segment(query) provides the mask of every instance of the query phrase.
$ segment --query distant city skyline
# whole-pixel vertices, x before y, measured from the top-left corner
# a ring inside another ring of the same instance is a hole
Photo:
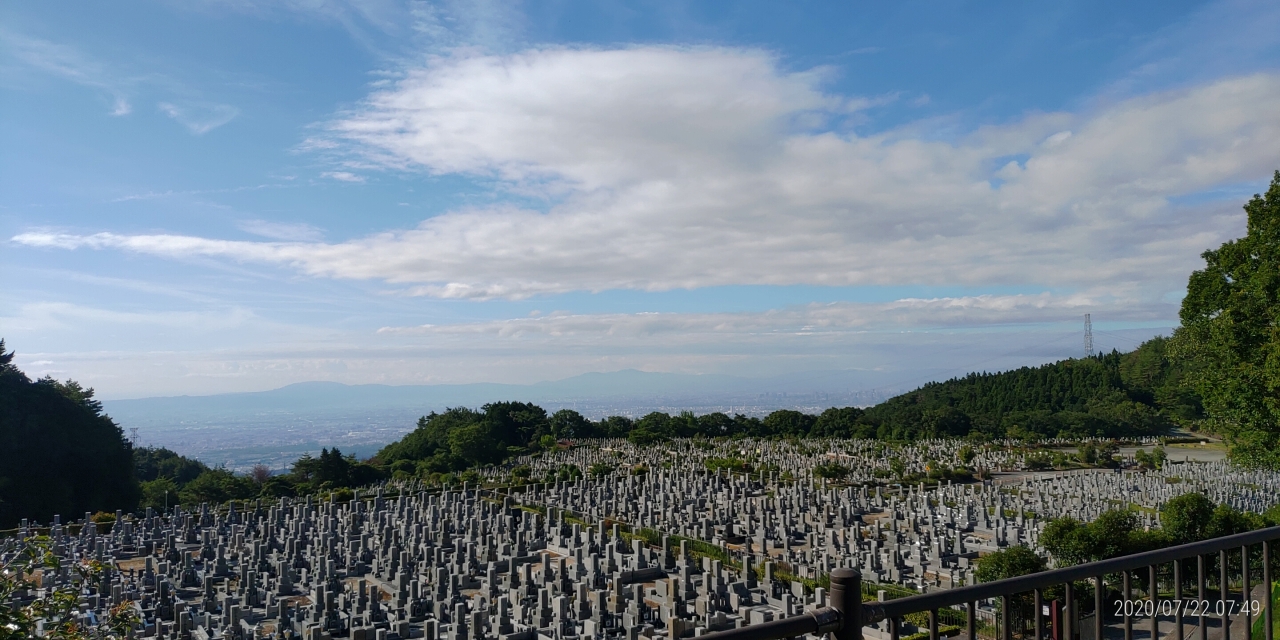
[[[1244,233],[1243,204],[1280,166],[1280,4],[1261,1],[1020,4],[835,3],[263,1],[155,2],[122,6],[7,4],[0,9],[0,331],[28,375],[77,379],[108,399],[265,390],[314,379],[357,384],[531,383],[626,369],[766,378],[789,373],[855,370],[915,384],[972,371],[1005,369],[1082,355],[1083,314],[1091,314],[1097,351],[1126,350],[1177,325],[1179,303],[1201,252]]]

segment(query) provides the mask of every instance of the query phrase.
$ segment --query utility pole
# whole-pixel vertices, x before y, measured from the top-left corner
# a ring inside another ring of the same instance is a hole
[[[1090,314],[1086,313],[1084,317],[1084,345],[1085,357],[1090,357],[1094,356],[1094,348],[1092,332],[1091,319]]]

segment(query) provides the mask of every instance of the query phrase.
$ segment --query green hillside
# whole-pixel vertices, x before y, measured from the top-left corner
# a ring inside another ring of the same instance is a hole
[[[778,410],[763,418],[715,413],[696,416],[688,412],[675,415],[654,412],[635,420],[617,415],[594,422],[567,408],[550,414],[534,404],[515,402],[490,403],[478,409],[456,408],[422,417],[414,431],[382,449],[372,462],[399,475],[428,477],[504,460],[511,455],[550,447],[563,438],[625,437],[641,445],[676,437],[856,437],[898,441],[940,437],[1018,438],[1022,439],[1104,437],[1114,438],[1157,435],[1177,426],[1193,426],[1203,413],[1198,398],[1183,388],[1181,371],[1167,358],[1165,338],[1154,338],[1130,353],[1112,353],[998,373],[979,373],[927,385],[870,408],[831,408],[815,416],[792,410]]]
[[[1178,425],[1190,426],[1203,416],[1199,398],[1182,387],[1182,370],[1171,362],[1167,354],[1168,340],[1158,336],[1129,353],[1112,352],[1089,358],[1065,360],[1037,367],[1026,367],[1002,373],[975,373],[943,382],[929,384],[866,410],[859,421],[875,428],[875,436],[886,439],[909,439],[919,437],[965,436],[975,431],[993,437],[1041,438],[1052,437],[1126,437],[1158,434]]]
[[[23,518],[34,518],[47,523],[55,513],[68,518],[79,518],[86,512],[132,509],[138,499],[138,486],[134,478],[131,448],[117,425],[102,412],[101,404],[93,399],[93,391],[70,381],[64,383],[48,378],[33,381],[11,364],[13,353],[4,353],[4,342],[0,339],[0,528],[10,528]]]

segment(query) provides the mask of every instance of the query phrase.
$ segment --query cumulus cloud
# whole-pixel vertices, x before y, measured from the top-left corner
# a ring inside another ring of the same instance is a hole
[[[176,235],[66,234],[36,230],[12,238],[23,245],[66,248],[113,248],[175,258],[194,255],[285,265],[315,276],[382,280],[421,296],[489,298],[614,289],[659,290],[740,284],[821,285],[1020,283],[1160,296],[1180,287],[1202,250],[1241,232],[1239,202],[1175,207],[1170,199],[1227,185],[1263,181],[1280,162],[1280,75],[1256,74],[1120,101],[1082,113],[1033,114],[944,141],[913,127],[861,136],[840,125],[869,101],[822,90],[822,71],[788,72],[767,52],[726,48],[635,47],[615,50],[552,48],[501,56],[455,54],[414,69],[327,125],[327,133],[308,143],[365,168],[481,176],[522,197],[538,196],[550,203],[545,211],[507,205],[459,210],[428,219],[414,229],[390,231],[343,242],[241,242]]]

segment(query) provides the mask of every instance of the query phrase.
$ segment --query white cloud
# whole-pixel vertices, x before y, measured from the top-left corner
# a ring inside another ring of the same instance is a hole
[[[1103,294],[1038,294],[901,300],[884,303],[815,304],[753,313],[639,313],[569,314],[557,311],[534,318],[388,328],[378,332],[278,323],[236,307],[207,306],[157,313],[112,310],[62,303],[25,303],[0,319],[25,371],[34,376],[53,374],[96,387],[105,398],[259,390],[307,380],[394,384],[488,382],[529,382],[566,377],[588,371],[634,369],[762,376],[852,368],[877,370],[906,387],[968,371],[1032,365],[1081,354],[1080,314],[1088,309],[1114,323],[1161,328],[1173,305],[1137,304]],[[1160,329],[1106,330],[1099,323],[1094,334],[1100,348],[1131,348]]]
[[[130,114],[132,111],[132,106],[128,100],[122,97],[116,96],[113,107],[110,115],[115,116],[122,116]]]
[[[194,135],[202,135],[228,123],[239,114],[239,110],[234,106],[222,104],[190,103],[179,105],[168,102],[162,102],[157,105],[161,112],[183,125]]]
[[[343,182],[356,183],[365,183],[366,177],[345,171],[332,171],[322,173],[322,177],[327,177],[331,179]]]
[[[112,107],[109,114],[113,116],[123,116],[131,113],[132,107],[125,93],[134,82],[128,79],[119,78],[100,62],[86,55],[75,47],[43,39],[15,33],[0,28],[0,46],[7,50],[14,59],[33,69],[56,76],[83,86],[101,90],[110,95]]]
[[[701,334],[738,335],[863,333],[869,331],[959,329],[1000,324],[1074,323],[1087,311],[1106,316],[1109,322],[1155,322],[1170,316],[1176,305],[1116,296],[1108,292],[1055,295],[1048,293],[1032,295],[987,295],[925,299],[909,298],[883,303],[844,303],[814,304],[762,312],[718,313],[678,313],[532,314],[528,317],[478,322],[380,328],[378,334],[435,336],[482,335],[511,338],[536,336],[575,339],[602,336],[618,339],[643,336],[651,338],[661,335],[687,337]]]
[[[225,309],[214,312],[193,312],[183,311],[149,312],[120,311],[60,302],[39,302],[20,305],[16,314],[1,318],[7,330],[17,332],[45,331],[76,328],[88,325],[99,327],[138,327],[181,329],[187,331],[210,331],[240,328],[254,318],[253,312],[240,308]]]
[[[816,285],[1029,283],[1147,299],[1180,287],[1202,250],[1242,231],[1238,202],[1189,208],[1170,205],[1169,199],[1225,185],[1264,180],[1280,161],[1280,75],[1258,74],[1122,101],[1085,113],[1032,114],[1010,123],[988,126],[950,142],[908,128],[870,136],[839,132],[838,121],[865,100],[823,92],[820,71],[790,74],[765,52],[722,48],[637,47],[624,49],[539,49],[511,56],[442,56],[402,77],[335,121],[313,147],[345,152],[359,166],[496,178],[507,190],[550,199],[547,212],[508,206],[453,211],[424,221],[418,227],[339,242],[238,242],[176,235],[64,234],[36,230],[12,238],[23,245],[67,248],[113,248],[175,258],[196,255],[286,265],[315,276],[378,280],[405,285],[409,293],[445,297],[517,297],[579,290],[691,288],[731,284]]]

